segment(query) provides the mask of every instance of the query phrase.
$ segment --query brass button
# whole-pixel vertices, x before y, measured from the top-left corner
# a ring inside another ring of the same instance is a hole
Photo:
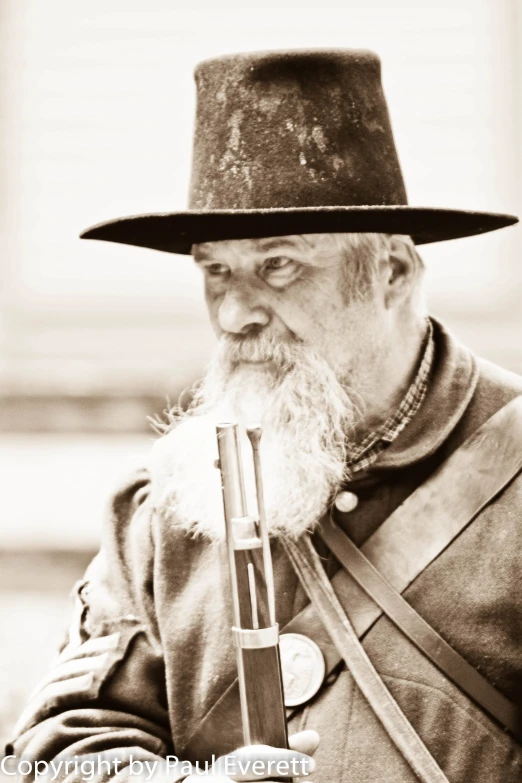
[[[336,497],[334,503],[336,508],[340,511],[346,513],[351,511],[355,509],[358,504],[358,499],[356,495],[350,492],[346,491],[341,491]]]

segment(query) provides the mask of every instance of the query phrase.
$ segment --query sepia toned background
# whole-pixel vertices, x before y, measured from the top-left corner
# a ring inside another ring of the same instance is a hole
[[[189,178],[194,104],[193,67],[200,59],[241,50],[316,47],[374,48],[382,57],[384,85],[411,204],[522,213],[522,8],[519,0],[401,0],[324,0],[268,0],[249,8],[230,0],[183,3],[179,0],[91,0],[87,5],[60,0],[2,0],[0,7],[0,491],[0,741],[5,741],[28,693],[46,669],[67,627],[70,590],[97,547],[105,502],[119,475],[145,459],[153,437],[146,417],[160,411],[199,375],[214,344],[204,310],[199,273],[186,257],[76,239],[81,228],[120,215],[185,208]],[[428,271],[431,310],[478,353],[522,373],[522,305],[521,228],[422,248]]]

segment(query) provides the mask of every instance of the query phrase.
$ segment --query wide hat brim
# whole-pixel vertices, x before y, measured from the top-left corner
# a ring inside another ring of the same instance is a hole
[[[410,235],[415,243],[419,245],[482,234],[517,223],[519,218],[509,214],[399,205],[373,205],[241,210],[198,210],[130,216],[101,223],[86,229],[80,236],[84,239],[94,239],[148,248],[178,254],[190,254],[193,244],[215,241],[292,235],[299,234],[369,232]]]

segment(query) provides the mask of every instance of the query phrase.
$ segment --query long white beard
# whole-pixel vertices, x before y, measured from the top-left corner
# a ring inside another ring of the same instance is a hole
[[[238,421],[240,430],[248,513],[256,515],[257,509],[251,448],[244,432],[246,426],[261,424],[263,431],[260,450],[268,526],[271,534],[295,537],[306,530],[311,530],[325,511],[344,475],[346,458],[347,437],[359,417],[347,389],[337,378],[333,368],[298,341],[276,343],[262,335],[243,338],[223,336],[207,373],[188,412],[173,411],[167,433],[155,443],[152,465],[153,491],[161,513],[190,534],[216,539],[224,538],[225,531],[221,483],[216,461],[218,457],[216,425],[225,421]]]

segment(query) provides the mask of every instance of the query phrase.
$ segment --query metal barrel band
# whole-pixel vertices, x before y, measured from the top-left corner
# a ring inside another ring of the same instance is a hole
[[[275,626],[258,629],[244,629],[233,626],[232,630],[236,646],[243,649],[262,649],[276,646],[279,641],[279,627],[277,623]]]

